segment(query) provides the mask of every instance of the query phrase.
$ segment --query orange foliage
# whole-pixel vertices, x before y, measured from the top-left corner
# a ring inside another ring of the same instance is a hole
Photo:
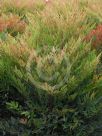
[[[6,23],[1,17],[0,19],[0,32],[2,32],[7,28]]]
[[[9,18],[6,23],[7,23],[7,28],[12,30],[13,31],[20,32],[20,33],[24,32],[26,25],[26,24],[23,20],[19,20],[21,19],[17,16],[13,16]]]
[[[23,33],[26,27],[26,23],[22,20],[21,21],[19,16],[15,16],[13,15],[7,19],[1,18],[0,19],[0,32],[3,32],[6,28],[6,30],[10,30],[12,32],[16,32]]]
[[[98,25],[95,29],[90,32],[84,39],[85,41],[90,42],[88,41],[92,40],[92,47],[96,49],[101,49],[102,47],[102,25]]]

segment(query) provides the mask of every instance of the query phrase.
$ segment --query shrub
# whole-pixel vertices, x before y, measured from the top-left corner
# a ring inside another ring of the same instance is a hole
[[[92,18],[91,22],[87,20],[87,14],[85,6],[81,8],[79,2],[71,1],[69,4],[66,0],[62,2],[58,0],[53,2],[52,1],[46,4],[42,8],[40,4],[36,5],[33,13],[25,8],[26,12],[26,16],[29,22],[25,30],[25,23],[23,28],[23,21],[20,17],[13,15],[7,22],[6,29],[11,33],[16,31],[19,32],[23,29],[24,33],[21,35],[16,35],[16,37],[13,37],[7,33],[6,40],[0,40],[0,102],[1,106],[0,113],[1,118],[0,125],[1,135],[5,134],[13,136],[13,135],[42,136],[87,136],[94,135],[100,127],[101,121],[102,121],[100,117],[102,113],[101,114],[102,105],[101,101],[102,89],[102,78],[101,73],[97,74],[98,65],[101,65],[100,60],[101,54],[97,53],[95,49],[92,50],[91,46],[92,46],[94,42],[92,42],[92,45],[90,41],[94,34],[97,36],[97,40],[101,41],[99,37],[101,34],[101,26],[99,26],[94,30],[92,30],[95,25]],[[4,26],[1,25],[1,30],[4,31]],[[87,42],[83,41],[84,36]],[[100,45],[96,45],[96,41],[95,40],[95,47]],[[40,10],[36,8],[40,6]],[[85,35],[90,32],[88,36]],[[8,113],[7,117],[4,116]],[[9,8],[12,8],[11,4]],[[17,26],[15,29],[15,24]],[[8,7],[5,8],[8,10]]]

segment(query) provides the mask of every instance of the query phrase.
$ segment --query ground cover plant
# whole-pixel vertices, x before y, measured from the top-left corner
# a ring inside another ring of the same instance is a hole
[[[68,0],[70,1],[64,0],[63,1],[57,0],[24,0],[1,0],[0,3],[0,135],[3,136],[102,136],[102,53],[102,4],[101,0]]]

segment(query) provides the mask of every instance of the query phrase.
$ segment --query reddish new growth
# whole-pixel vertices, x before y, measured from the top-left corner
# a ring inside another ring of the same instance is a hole
[[[0,32],[3,32],[6,28],[6,23],[1,17],[0,19]]]
[[[0,32],[2,32],[6,30],[10,30],[11,34],[13,32],[17,32],[21,33],[24,32],[24,31],[26,27],[26,23],[22,20],[20,20],[20,17],[16,16],[12,16],[7,19],[5,19],[1,17],[0,20]]]
[[[96,49],[101,49],[102,47],[102,25],[99,25],[87,35],[84,40],[88,42],[92,40],[92,47]]]
[[[24,32],[26,25],[26,23],[22,20],[20,20],[20,18],[16,16],[13,16],[7,20],[7,28],[13,31],[22,33],[23,32]]]

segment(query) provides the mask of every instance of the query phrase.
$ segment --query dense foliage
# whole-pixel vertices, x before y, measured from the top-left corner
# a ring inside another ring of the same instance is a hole
[[[26,0],[5,0],[0,2],[0,135],[3,136],[71,136],[102,136],[101,130],[102,118],[102,79],[102,54],[101,56],[102,48],[102,14],[101,10],[102,2],[99,0],[91,2],[91,0],[76,1],[74,0],[69,1],[65,0],[62,1],[58,0],[54,1],[52,0],[46,1],[42,0],[38,1]]]

